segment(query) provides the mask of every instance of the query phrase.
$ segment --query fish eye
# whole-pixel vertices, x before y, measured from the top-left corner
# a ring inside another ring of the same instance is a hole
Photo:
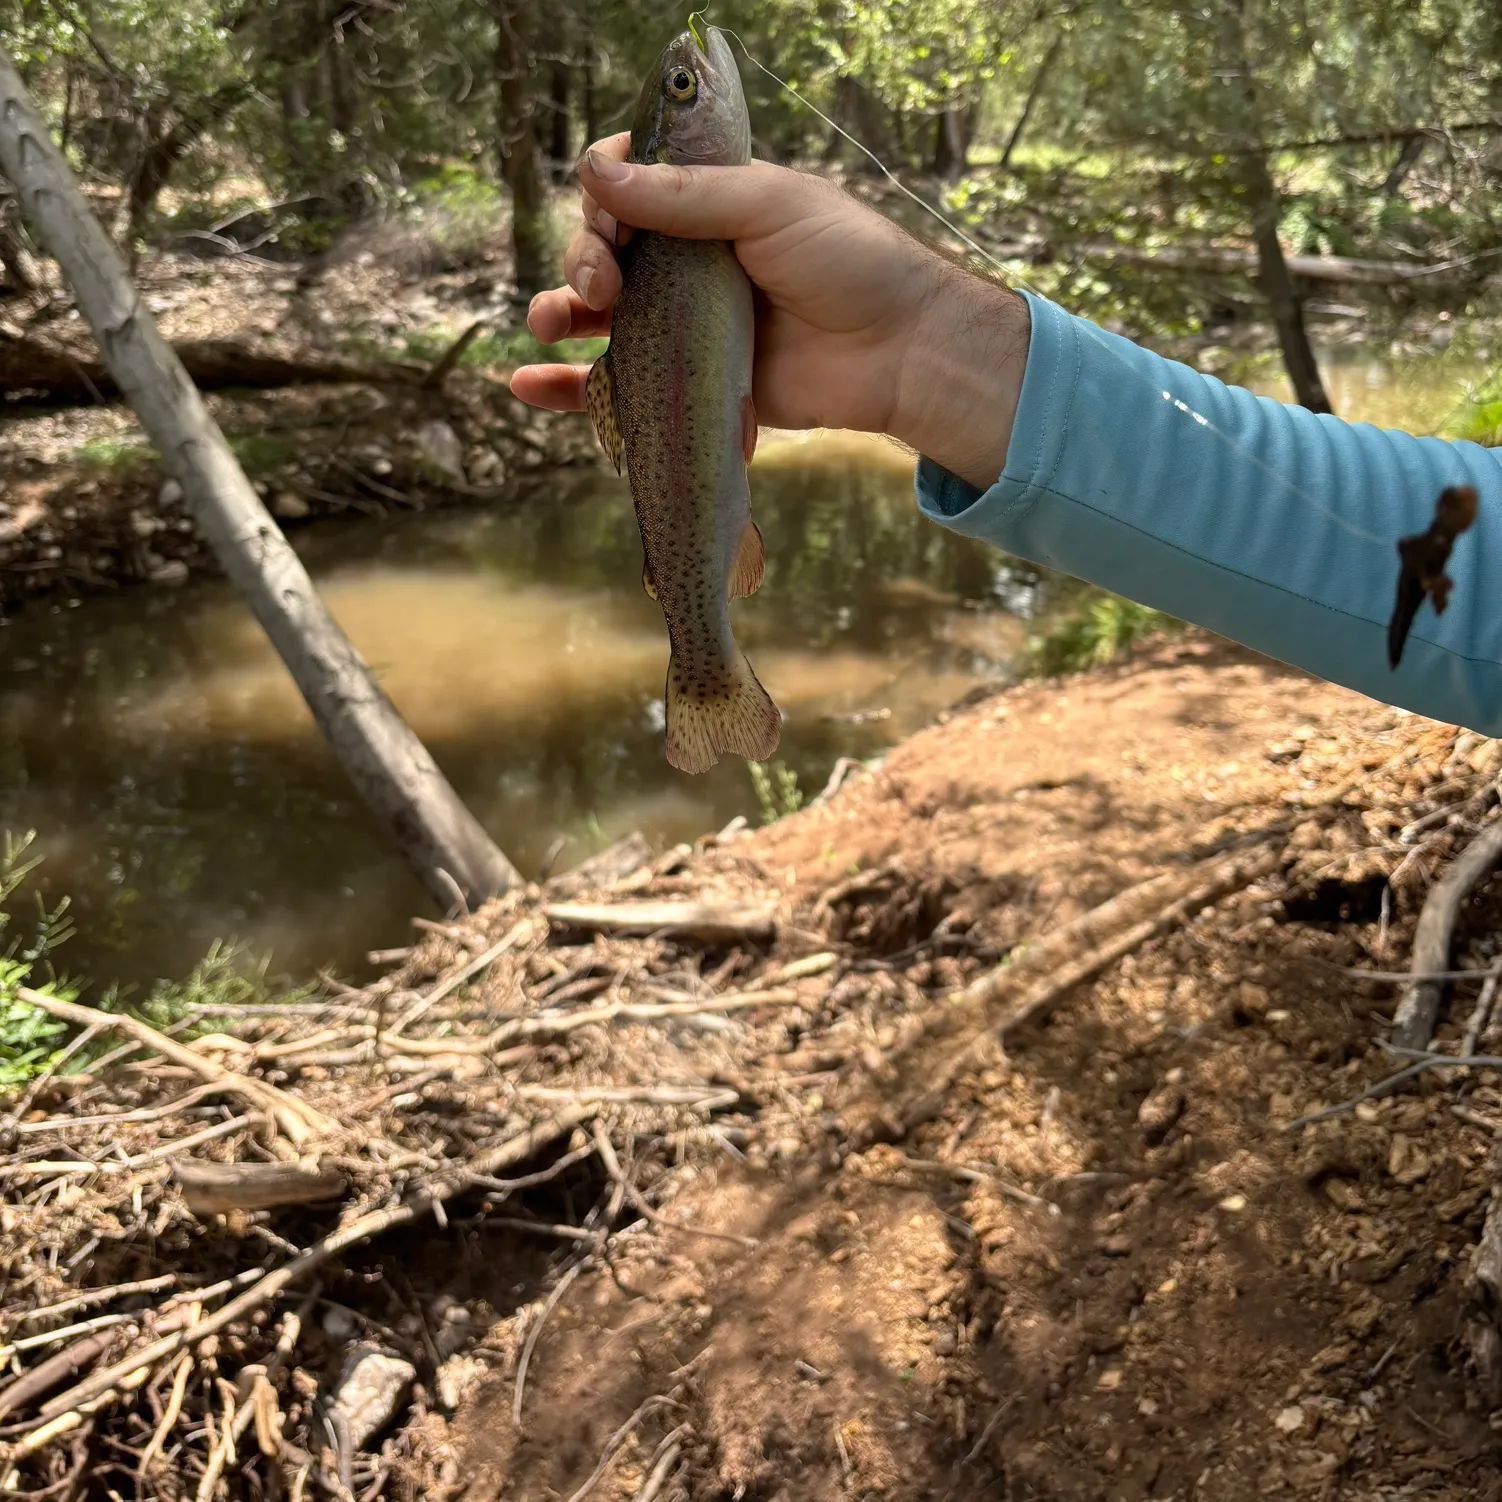
[[[696,81],[692,73],[686,68],[680,67],[673,70],[668,76],[666,82],[667,91],[674,99],[687,100],[693,97],[696,91]]]

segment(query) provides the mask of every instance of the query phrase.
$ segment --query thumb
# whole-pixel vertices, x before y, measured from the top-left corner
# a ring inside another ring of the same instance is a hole
[[[773,233],[809,213],[810,194],[822,191],[821,180],[762,161],[740,166],[687,167],[621,162],[591,147],[579,168],[584,191],[621,224],[677,237],[732,240]]]

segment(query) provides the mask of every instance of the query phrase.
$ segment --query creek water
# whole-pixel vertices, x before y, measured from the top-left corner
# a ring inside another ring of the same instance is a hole
[[[142,589],[28,609],[0,631],[0,829],[40,831],[42,895],[70,895],[79,933],[61,956],[75,973],[136,985],[186,973],[216,939],[238,939],[279,973],[303,976],[324,965],[357,976],[368,948],[402,944],[427,901],[347,785],[250,616],[224,582],[200,581],[175,591]],[[579,471],[532,484],[496,511],[440,511],[305,527],[294,538],[334,612],[466,801],[526,874],[565,867],[633,828],[664,844],[760,814],[747,766],[732,758],[699,779],[673,772],[662,756],[662,689],[667,653],[659,610],[640,590],[640,545],[625,485],[613,476]],[[1012,673],[1049,580],[1040,572],[923,522],[913,507],[910,460],[892,445],[823,435],[763,443],[752,485],[769,557],[763,590],[735,607],[736,633],[787,717],[779,756],[806,795],[819,790],[839,756],[871,757],[980,683]],[[1326,366],[1342,414],[1387,423],[1439,423],[1473,372],[1439,360],[1428,377],[1366,357],[1336,356]],[[1278,393],[1276,372],[1249,372],[1249,381]]]
[[[424,896],[348,786],[256,625],[226,583],[202,580],[178,590],[138,590],[26,610],[0,632],[0,829],[39,831],[44,896],[70,895],[79,932],[58,958],[95,981],[137,983],[185,973],[216,938],[237,938],[279,972],[304,975],[323,965],[358,974],[366,949],[406,942],[409,915],[430,911]],[[658,608],[641,591],[639,540],[626,486],[612,475],[567,471],[521,491],[503,509],[430,512],[314,525],[293,535],[332,610],[468,804],[526,874],[537,874],[557,840],[556,870],[634,828],[663,844],[761,814],[746,763],[730,758],[702,778],[677,774],[662,758],[662,693],[668,651]],[[913,508],[910,460],[894,447],[826,436],[768,445],[753,482],[769,558],[763,590],[735,608],[737,635],[787,717],[779,759],[814,793],[841,755],[870,757],[984,680],[1006,674],[1021,647],[1038,577],[993,551],[926,524]]]

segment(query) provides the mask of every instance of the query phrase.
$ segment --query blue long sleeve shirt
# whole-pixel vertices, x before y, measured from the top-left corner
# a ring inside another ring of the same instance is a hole
[[[1502,735],[1502,591],[1502,455],[1501,451],[1352,424],[1231,387],[1104,331],[1028,293],[1032,336],[1004,472],[983,494],[924,458],[915,477],[919,506],[935,522],[1192,622],[1371,697],[1490,735]],[[1398,572],[1397,539],[1427,529],[1441,488],[1470,483],[1479,494],[1478,521],[1456,544],[1448,570],[1456,585],[1444,615],[1422,606],[1397,671],[1388,668],[1386,642]]]

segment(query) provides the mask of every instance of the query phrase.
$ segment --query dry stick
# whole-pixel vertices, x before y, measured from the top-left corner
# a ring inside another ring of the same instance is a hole
[[[14,1108],[12,1115],[19,1125],[20,1118],[24,1116],[45,1083],[56,1075],[66,1062],[84,1049],[105,1028],[101,1022],[84,1029],[68,1045],[52,1058],[41,1072],[30,1084]]]
[[[180,1113],[207,1097],[222,1092],[221,1087],[212,1083],[205,1083],[189,1090],[165,1105],[117,1113],[82,1117],[54,1117],[38,1122],[18,1123],[14,1129],[19,1134],[53,1131],[60,1132],[79,1128],[150,1122]]]
[[[750,939],[768,940],[775,934],[776,910],[766,905],[722,906],[690,901],[645,901],[610,904],[551,904],[542,910],[548,921],[566,927],[611,934],[693,938],[708,942]]]
[[[87,1291],[54,1304],[33,1309],[15,1317],[22,1322],[30,1322],[59,1315],[77,1309],[142,1292],[152,1292],[170,1287],[178,1281],[178,1274],[168,1273],[151,1278]]]
[[[566,1502],[584,1502],[604,1474],[616,1452],[635,1429],[655,1408],[662,1406],[680,1406],[671,1399],[663,1395],[656,1395],[645,1400],[607,1441],[594,1470],[581,1486],[568,1498]]]
[[[115,1328],[121,1325],[138,1322],[137,1315],[121,1314],[100,1315],[91,1319],[53,1330],[21,1338],[0,1347],[0,1363],[8,1361],[11,1356],[22,1352],[68,1341],[99,1330]]]
[[[1041,972],[1044,978],[1016,999],[998,1022],[987,1022],[959,1047],[903,1113],[909,1123],[923,1118],[996,1035],[1043,1016],[1061,996],[1154,937],[1188,920],[1194,913],[1273,870],[1278,854],[1264,844],[1228,857],[1201,862],[1186,872],[1175,872],[1140,883],[1026,947],[1016,959],[978,979],[951,999],[969,1012],[983,1011],[999,1000],[1009,999]],[[1146,917],[1166,896],[1172,898],[1166,906]],[[1078,952],[1080,944],[1090,945],[1082,955]]]
[[[478,320],[471,324],[447,349],[418,384],[421,389],[433,390],[441,387],[470,345],[486,326],[486,320]]]
[[[1495,968],[1488,975],[1468,1022],[1460,1050],[1462,1057],[1474,1054],[1490,1017],[1499,982],[1502,978],[1502,969]]]
[[[1360,1104],[1392,1093],[1398,1085],[1431,1069],[1440,1068],[1479,1068],[1502,1069],[1502,1057],[1475,1055],[1459,1057],[1393,1047],[1391,1051],[1398,1055],[1417,1056],[1411,1064],[1380,1080],[1363,1092],[1338,1104],[1296,1119],[1280,1129],[1286,1133],[1348,1112]]]
[[[728,994],[718,997],[657,1004],[618,1002],[553,1018],[528,1018],[507,1023],[483,1040],[441,1040],[450,1045],[472,1041],[490,1045],[481,1051],[523,1038],[562,1035],[586,1026],[617,1020],[651,1021],[707,1013],[720,1013],[766,1006],[797,1005],[809,999],[794,990],[773,989]],[[403,1040],[407,1047],[411,1040]]]
[[[520,1429],[526,1377],[532,1355],[544,1324],[561,1297],[586,1265],[586,1259],[581,1259],[570,1266],[559,1279],[529,1330],[518,1365],[513,1406],[513,1423],[515,1428]]]
[[[137,1468],[137,1479],[146,1479],[153,1462],[163,1447],[167,1436],[175,1425],[180,1414],[186,1391],[188,1380],[194,1365],[192,1353],[184,1352],[179,1359],[168,1401],[161,1420],[142,1453]]]
[[[1054,1217],[1062,1213],[1058,1204],[1009,1183],[994,1172],[957,1164],[951,1164],[936,1160],[915,1158],[898,1152],[898,1160],[903,1166],[918,1172],[927,1172],[947,1176],[963,1182],[992,1186],[1004,1197],[1034,1208],[1042,1209]]]
[[[194,1052],[139,1019],[123,1014],[104,1013],[87,1006],[18,987],[15,993],[20,1000],[52,1015],[85,1027],[102,1023],[130,1037],[139,1045],[151,1048],[171,1061],[189,1069],[203,1079],[241,1096],[271,1114],[277,1125],[294,1146],[302,1146],[315,1136],[335,1132],[338,1124],[313,1107],[277,1087],[230,1070]]]
[[[1412,947],[1412,969],[1416,976],[1445,970],[1459,908],[1465,897],[1484,879],[1502,857],[1502,818],[1485,828],[1453,861],[1443,877],[1431,888],[1421,910]],[[1442,997],[1442,983],[1415,979],[1401,997],[1394,1016],[1392,1042],[1397,1048],[1426,1049],[1434,1032]]]
[[[561,1111],[487,1152],[447,1180],[425,1185],[398,1205],[369,1212],[324,1237],[295,1258],[259,1278],[249,1289],[191,1328],[175,1332],[133,1352],[50,1401],[41,1411],[43,1420],[87,1402],[140,1369],[155,1364],[212,1335],[264,1304],[344,1249],[397,1227],[415,1222],[438,1205],[469,1188],[475,1175],[489,1175],[524,1160],[594,1116],[595,1107],[587,1105]]]
[[[473,977],[487,968],[531,930],[531,919],[524,919],[509,930],[503,938],[479,955],[475,957],[425,995],[407,1011],[387,1033],[388,1039],[399,1040],[404,1030],[432,1007]]]
[[[717,1231],[687,1223],[672,1221],[651,1206],[636,1185],[625,1175],[607,1131],[596,1117],[592,1128],[596,1147],[602,1163],[623,1194],[644,1217],[655,1226],[726,1242],[748,1248],[756,1248],[759,1244],[755,1238]]]
[[[16,1409],[24,1407],[101,1355],[114,1342],[110,1330],[101,1330],[84,1337],[21,1375],[0,1390],[0,1418]]]
[[[163,1161],[185,1150],[233,1133],[264,1119],[253,1115],[236,1117],[124,1160],[114,1162],[40,1160],[0,1166],[0,1181],[16,1178],[35,1178],[53,1174],[88,1173],[108,1176],[134,1171]]]
[[[656,1462],[646,1481],[636,1494],[632,1502],[652,1502],[658,1496],[678,1461],[682,1451],[682,1440],[688,1429],[687,1425],[681,1425],[664,1439],[655,1456]]]

